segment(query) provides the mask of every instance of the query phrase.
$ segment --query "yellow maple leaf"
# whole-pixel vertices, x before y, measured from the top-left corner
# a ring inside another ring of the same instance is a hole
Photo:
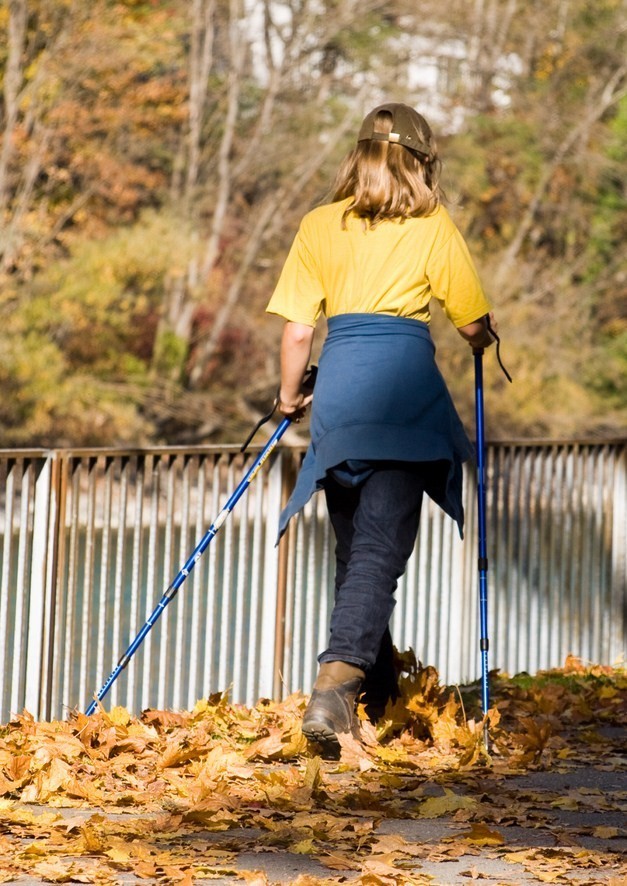
[[[108,850],[104,853],[110,860],[116,864],[125,865],[129,864],[131,861],[131,856],[126,850],[116,847]]]
[[[312,854],[314,850],[314,840],[311,838],[307,838],[294,843],[289,846],[289,851],[294,853],[301,854]]]
[[[332,870],[344,871],[351,870],[358,870],[360,866],[354,856],[345,855],[338,852],[334,852],[321,855],[317,858],[324,866]]]
[[[419,808],[419,817],[424,818],[438,818],[455,812],[461,809],[469,809],[477,806],[477,800],[471,797],[459,795],[455,794],[452,790],[444,788],[445,792],[443,796],[437,797],[431,797],[423,801]]]
[[[558,808],[570,811],[576,811],[580,809],[580,802],[576,796],[566,795],[567,796],[559,797],[552,801],[550,805],[555,808]]]
[[[105,844],[101,835],[92,823],[87,822],[80,827],[80,832],[84,845],[86,853],[90,854],[103,852],[105,849]]]
[[[392,764],[401,762],[406,764],[407,760],[407,751],[403,748],[396,747],[389,745],[381,745],[373,749],[373,750],[378,760],[384,763],[388,763]],[[397,785],[398,786],[404,782],[400,779]]]
[[[68,795],[78,797],[83,799],[90,803],[90,805],[98,807],[103,804],[103,797],[100,791],[88,780],[81,780],[74,778],[64,786]]]
[[[327,880],[321,880],[320,878],[306,874],[300,874],[296,879],[292,881],[292,886],[325,886],[330,882]],[[334,879],[331,883],[336,883]]]
[[[188,868],[182,869],[179,866],[165,865],[163,867],[163,872],[166,876],[169,883],[175,883],[179,886],[193,886],[194,879],[192,871]]]
[[[41,862],[35,865],[32,872],[43,879],[48,882],[59,883],[71,882],[74,878],[75,868],[74,864],[66,865],[61,860],[56,859],[54,860]]]
[[[491,829],[486,825],[482,823],[472,823],[469,831],[460,833],[459,836],[465,842],[475,845],[485,846],[490,845],[501,845],[505,842],[503,836],[499,831]]]
[[[48,853],[48,845],[42,840],[35,840],[29,844],[19,853],[21,857],[32,858],[46,856]]]
[[[318,756],[308,759],[303,777],[303,782],[305,786],[313,791],[319,787],[321,782],[321,760]]]
[[[593,829],[593,836],[598,838],[605,839],[610,839],[621,835],[621,831],[617,827],[605,826],[598,826]]]
[[[260,871],[248,871],[244,870],[239,872],[239,874],[246,882],[250,886],[266,886],[269,882],[264,872]]]
[[[165,729],[184,726],[189,722],[190,714],[169,711],[147,710],[142,713],[142,720],[153,726]],[[202,703],[200,701],[196,707]]]
[[[54,758],[46,772],[42,772],[39,780],[38,789],[39,799],[45,801],[49,794],[56,793],[59,789],[67,786],[73,779],[72,767],[64,761],[58,758]]]
[[[563,670],[568,673],[585,673],[586,669],[581,659],[573,654],[569,653],[566,657]]]
[[[121,706],[114,706],[106,715],[107,719],[116,726],[125,727],[131,722],[131,715],[125,707]]]
[[[8,779],[14,782],[20,782],[28,775],[31,762],[31,756],[26,754],[15,754],[4,767],[4,772]]]
[[[530,856],[530,850],[519,850],[521,851],[509,852],[502,857],[509,863],[516,864],[524,864],[529,862]]]
[[[338,740],[341,752],[341,761],[349,766],[356,766],[362,771],[366,771],[371,768],[374,768],[375,764],[360,741],[351,733],[338,733]]]
[[[563,872],[559,871],[553,872],[543,871],[539,871],[534,868],[533,874],[536,878],[546,883],[556,883],[562,881],[563,883]]]
[[[143,879],[147,879],[151,877],[156,877],[158,873],[158,868],[156,864],[152,862],[141,861],[134,863],[133,873]]]

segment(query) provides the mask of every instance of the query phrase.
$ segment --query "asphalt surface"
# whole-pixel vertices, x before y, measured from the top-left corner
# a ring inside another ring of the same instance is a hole
[[[465,884],[477,879],[483,884],[513,885],[555,883],[627,885],[627,815],[627,761],[616,753],[616,747],[627,748],[627,730],[614,730],[607,758],[597,751],[596,758],[568,765],[563,771],[537,771],[524,775],[491,776],[488,770],[480,783],[481,802],[493,809],[484,845],[480,836],[463,848],[470,824],[454,815],[421,819],[376,819],[375,832],[383,847],[401,845],[406,853],[397,879],[383,879],[384,870],[366,883],[404,883]],[[285,884],[297,881],[313,883],[319,881],[358,881],[364,872],[331,870],[311,855],[280,850],[268,851],[267,842],[261,845],[262,832],[249,828],[237,828],[217,833],[201,830],[185,835],[184,840],[236,853],[236,861],[228,867],[242,873],[210,878],[213,883]],[[116,875],[118,885],[154,886],[173,881],[141,878],[122,870]],[[78,813],[88,819],[97,809],[52,809],[32,805],[27,807],[37,815],[48,810],[75,819]],[[463,781],[454,785],[455,794],[477,797],[477,785],[465,786]],[[22,875],[12,881],[23,886],[55,882]],[[426,796],[443,796],[447,787],[433,782],[425,787]],[[106,813],[108,818],[146,818],[145,813]],[[98,859],[79,858],[80,865],[98,867]],[[618,733],[626,742],[615,741]]]

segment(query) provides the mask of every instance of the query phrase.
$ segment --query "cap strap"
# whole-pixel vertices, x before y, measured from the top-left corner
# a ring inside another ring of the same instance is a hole
[[[362,141],[370,140],[383,141],[399,144],[418,155],[427,159],[431,158],[429,150],[426,146],[418,148],[410,144],[405,144],[401,142],[400,134],[394,132],[388,133],[374,132],[370,135],[361,137],[357,140]]]
[[[400,141],[400,137],[399,133],[391,132],[389,133],[373,132],[371,136],[368,136],[368,139],[376,140],[381,141],[386,141],[394,143],[398,143]]]

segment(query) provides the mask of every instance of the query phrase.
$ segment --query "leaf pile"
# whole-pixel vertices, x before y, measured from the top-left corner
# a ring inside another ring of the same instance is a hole
[[[563,669],[513,678],[492,674],[494,706],[489,715],[490,753],[483,747],[483,724],[476,710],[476,687],[442,687],[435,669],[419,665],[410,652],[402,656],[401,697],[376,728],[362,719],[361,741],[345,736],[340,761],[322,761],[299,731],[307,698],[297,693],[280,703],[262,699],[254,708],[231,704],[224,694],[203,699],[189,712],[146,710],[136,719],[125,708],[101,709],[90,718],[75,712],[68,721],[36,722],[26,711],[0,730],[0,882],[10,882],[27,872],[43,882],[117,884],[125,871],[144,881],[183,884],[223,878],[262,884],[272,881],[259,868],[271,852],[310,857],[312,872],[297,878],[302,885],[347,881],[363,884],[429,883],[433,878],[419,871],[423,863],[464,859],[487,852],[545,882],[569,883],[569,873],[579,872],[578,883],[612,882],[594,879],[600,869],[620,872],[620,858],[610,844],[625,835],[617,827],[598,825],[589,836],[610,842],[604,853],[566,843],[554,828],[555,848],[508,844],[504,833],[510,825],[553,828],[551,814],[565,810],[613,810],[612,799],[593,788],[567,792],[511,791],[508,780],[518,773],[566,771],[593,760],[599,769],[617,769],[627,697],[627,681],[623,669],[589,668],[570,658]],[[437,819],[453,822],[455,830],[439,841],[417,842],[378,828],[386,819],[409,823]],[[481,876],[471,864],[462,876],[475,879]]]

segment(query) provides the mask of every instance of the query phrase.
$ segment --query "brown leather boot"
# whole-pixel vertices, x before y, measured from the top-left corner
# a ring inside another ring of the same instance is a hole
[[[338,757],[340,748],[337,734],[348,733],[352,731],[355,714],[355,702],[365,675],[364,671],[353,665],[339,661],[322,664],[303,718],[302,731],[308,740],[317,742],[323,747],[323,752]]]

